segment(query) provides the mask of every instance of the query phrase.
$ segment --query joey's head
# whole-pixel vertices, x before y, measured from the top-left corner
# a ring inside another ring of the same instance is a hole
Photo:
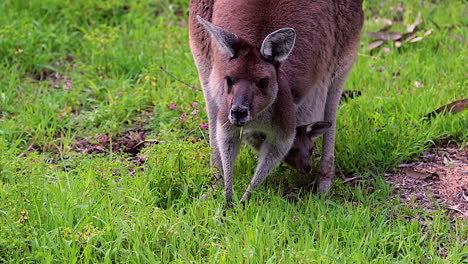
[[[331,127],[331,123],[327,122],[316,122],[307,125],[303,125],[296,128],[296,134],[295,139],[291,148],[287,155],[285,156],[284,161],[293,168],[303,174],[308,174],[311,170],[311,157],[314,151],[315,145],[315,140],[324,133]]]
[[[210,23],[197,16],[198,20],[209,33],[218,47],[218,50],[213,58],[213,75],[216,80],[217,88],[224,101],[219,103],[226,108],[227,119],[234,125],[240,127],[255,119],[257,115],[271,106],[276,99],[278,91],[278,78],[277,74],[280,63],[286,60],[293,48],[295,40],[295,31],[291,28],[283,28],[275,31],[267,35],[261,43],[250,43],[246,40],[223,28]]]

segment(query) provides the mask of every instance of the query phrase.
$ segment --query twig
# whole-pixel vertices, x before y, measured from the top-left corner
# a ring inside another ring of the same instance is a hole
[[[464,215],[468,215],[468,213],[461,210],[454,206],[447,206],[447,208],[453,211],[454,211],[458,212]]]
[[[133,148],[135,148],[142,144],[151,142],[155,142],[155,144],[161,143],[158,140],[154,139],[144,139],[146,140],[142,140],[137,143]]]
[[[39,137],[35,137],[35,139],[34,137],[32,141],[27,148],[27,151],[31,151],[32,150],[34,145],[36,142],[38,138]]]
[[[160,69],[168,75],[177,81],[194,90],[199,91],[201,90],[196,86],[194,85],[191,85],[181,80],[171,73],[165,69],[161,66],[159,66]]]
[[[357,179],[357,177],[350,177],[352,178],[348,178],[344,179],[342,183],[347,183],[353,181]]]

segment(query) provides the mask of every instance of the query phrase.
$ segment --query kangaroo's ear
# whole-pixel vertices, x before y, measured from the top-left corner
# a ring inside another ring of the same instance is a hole
[[[261,47],[260,51],[263,57],[268,60],[275,62],[281,62],[287,59],[288,56],[292,50],[294,46],[296,35],[295,30],[291,28],[283,28],[269,34],[264,40]]]
[[[321,121],[319,122],[315,122],[308,125],[307,124],[306,130],[307,134],[309,137],[311,141],[313,141],[317,138],[323,134],[331,127],[331,123],[329,122],[325,122]]]
[[[236,57],[236,52],[237,48],[241,42],[238,36],[228,31],[221,27],[215,25],[205,20],[199,16],[197,16],[197,19],[201,25],[205,28],[216,41],[221,51],[226,54],[231,58]]]

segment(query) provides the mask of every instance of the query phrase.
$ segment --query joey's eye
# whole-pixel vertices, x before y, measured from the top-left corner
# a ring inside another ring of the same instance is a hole
[[[263,78],[259,80],[257,85],[260,89],[264,89],[268,87],[269,83],[269,78]]]
[[[226,83],[229,87],[233,85],[233,81],[231,77],[227,76],[225,77]]]

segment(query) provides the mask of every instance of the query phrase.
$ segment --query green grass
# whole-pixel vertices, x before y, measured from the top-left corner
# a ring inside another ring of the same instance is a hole
[[[443,206],[432,212],[404,204],[392,195],[392,189],[382,179],[383,174],[433,144],[450,141],[466,148],[468,120],[466,111],[455,115],[440,115],[430,123],[423,120],[424,115],[449,102],[467,97],[467,21],[464,1],[404,1],[403,24],[394,25],[393,30],[402,31],[421,13],[424,30],[434,28],[434,32],[420,42],[406,44],[400,48],[385,43],[391,52],[365,50],[369,40],[364,34],[359,57],[345,88],[363,91],[363,95],[341,106],[339,112],[337,143],[337,166],[340,173],[363,176],[363,184],[351,188],[337,180],[328,200],[306,192],[294,204],[282,198],[282,190],[295,181],[295,172],[281,165],[244,207],[224,211],[223,191],[217,190],[205,200],[201,197],[209,191],[210,178],[208,134],[198,126],[207,120],[201,92],[190,89],[162,71],[162,67],[187,83],[198,84],[198,78],[189,49],[186,23],[188,1],[121,1],[5,0],[0,5],[0,263],[166,263],[170,262],[215,263],[457,263],[468,261],[467,224],[459,219],[451,222]],[[116,138],[135,126],[145,130],[149,139],[164,142],[144,149],[142,154],[148,158],[143,165],[116,149],[104,154],[86,154],[73,151],[77,140],[96,137],[96,133]],[[363,32],[376,31],[383,26],[375,17],[392,18],[397,12],[391,10],[400,0],[364,1],[367,19]],[[244,147],[236,165],[235,195],[238,199],[249,181],[255,167],[255,155]],[[191,116],[192,102],[198,102],[199,114]],[[178,109],[171,111],[167,107],[170,102],[176,103]],[[179,120],[181,111],[186,112],[187,120]],[[35,80],[42,73],[49,77],[41,81]],[[423,87],[416,88],[415,81],[422,83]],[[55,72],[60,79],[53,84]]]

